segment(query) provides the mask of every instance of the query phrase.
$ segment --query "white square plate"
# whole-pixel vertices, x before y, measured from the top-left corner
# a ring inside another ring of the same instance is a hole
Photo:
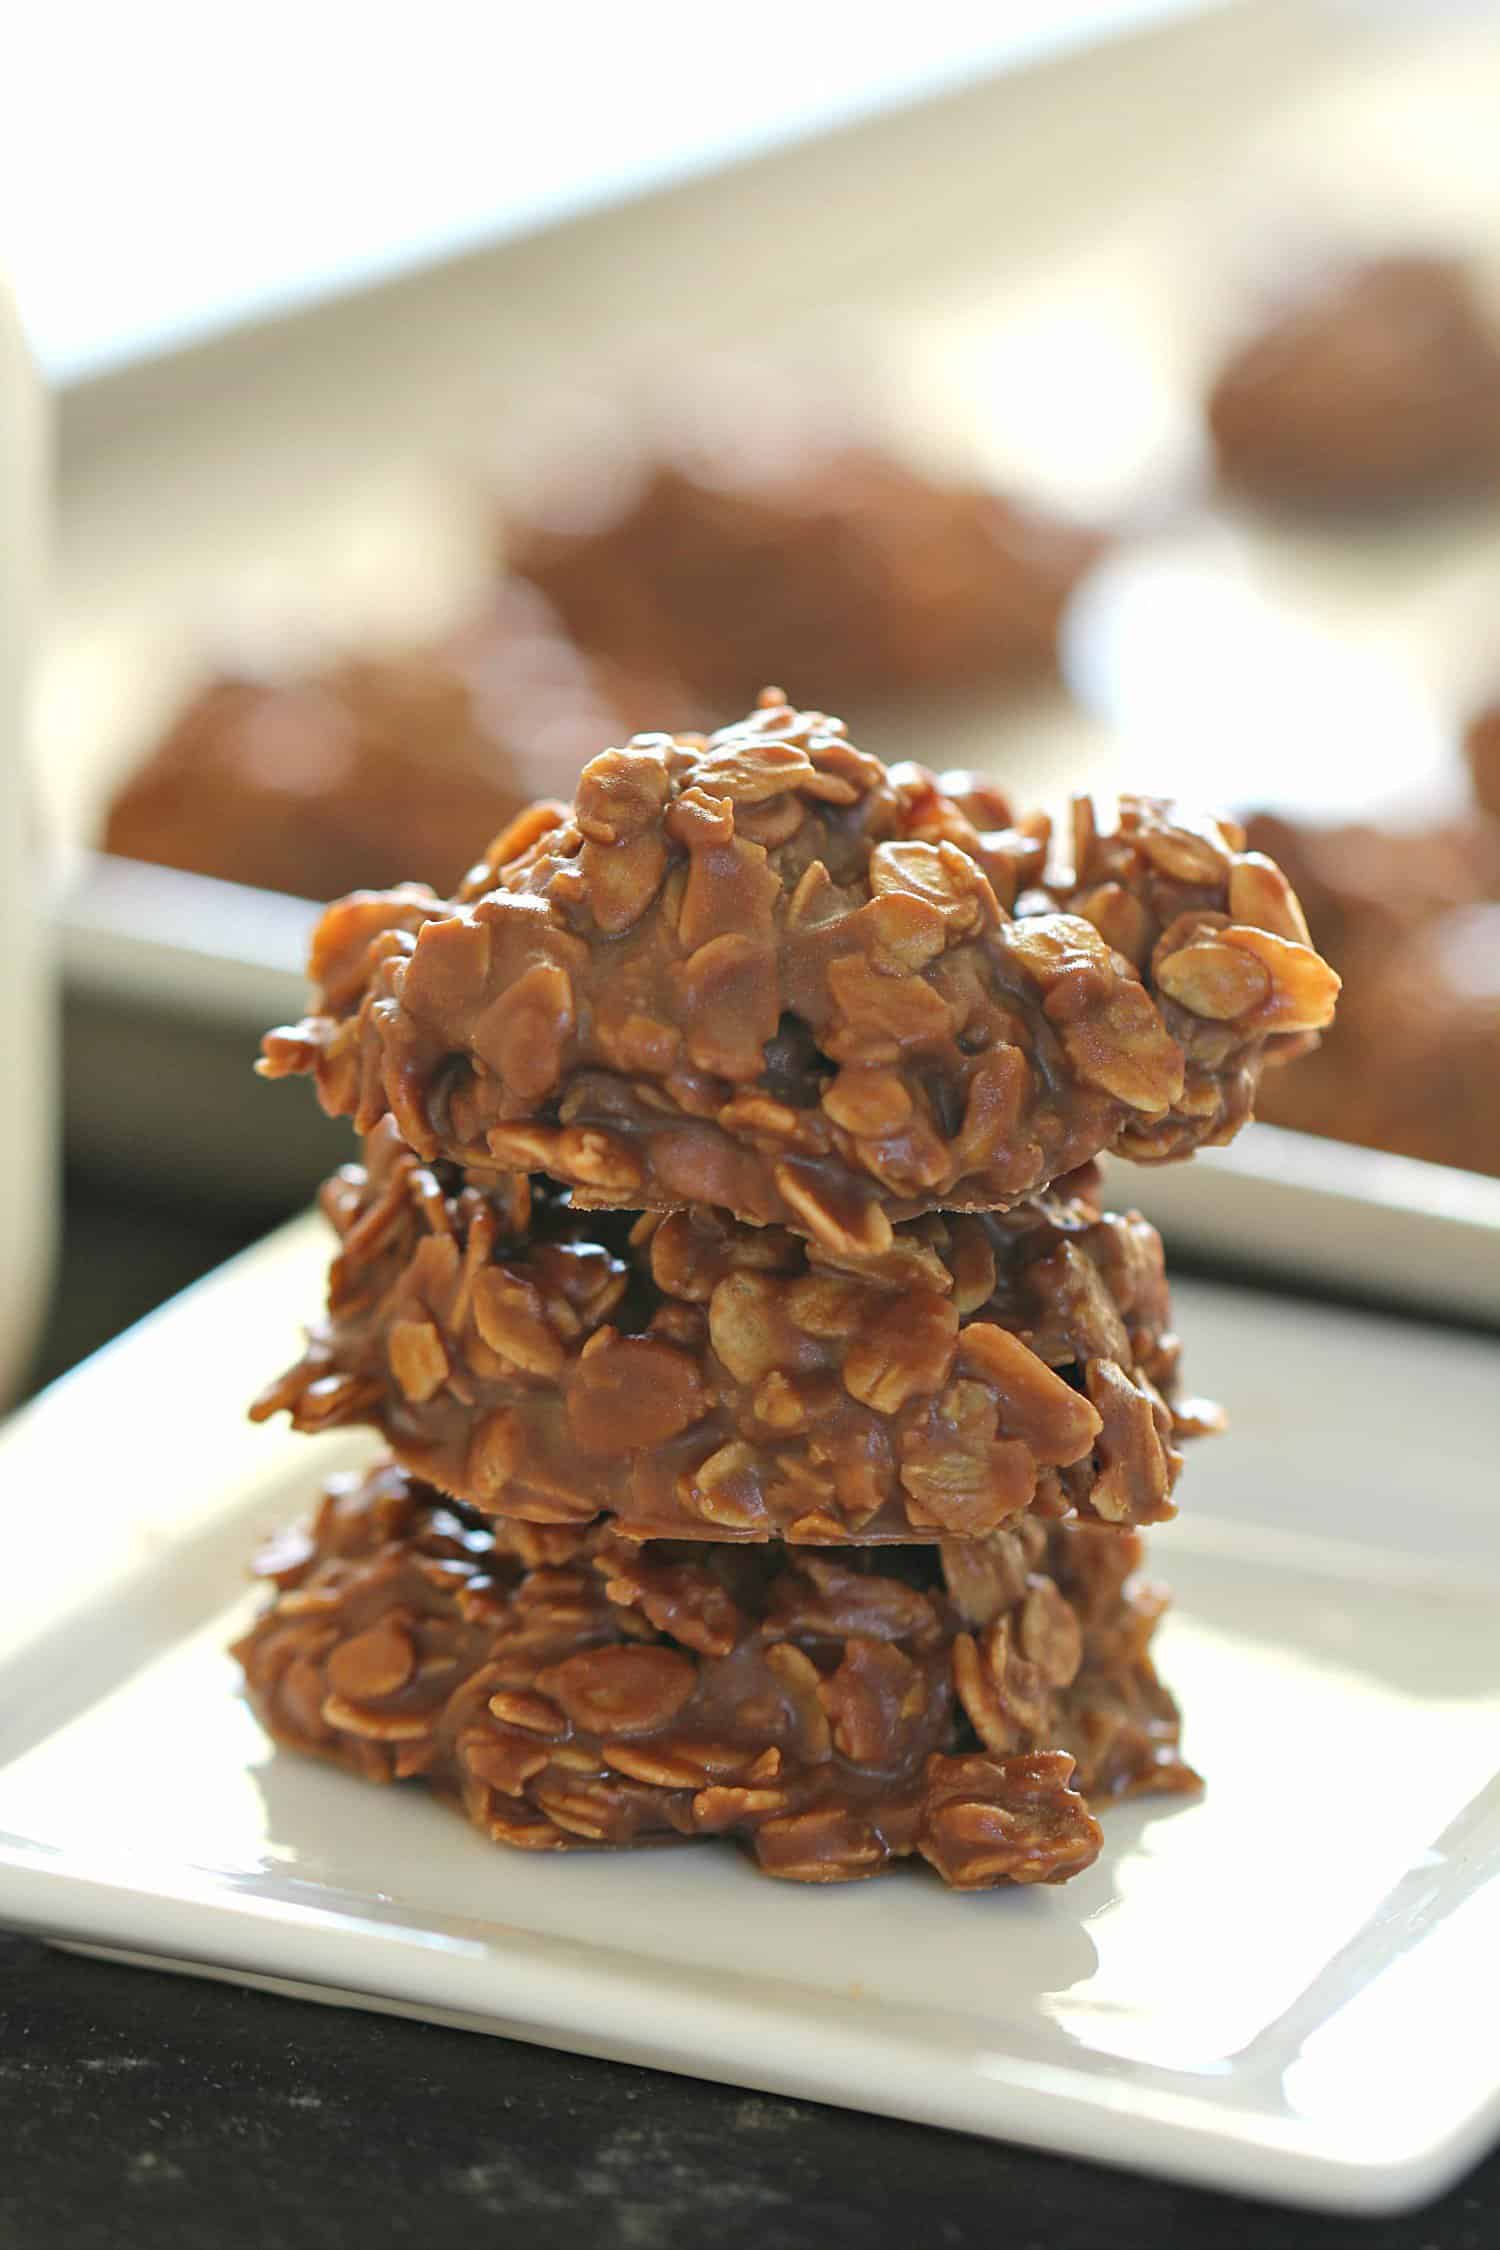
[[[238,1698],[227,1656],[246,1550],[350,1450],[244,1425],[243,1396],[277,1361],[321,1286],[322,1232],[300,1221],[69,1376],[0,1434],[7,1545],[0,1611],[0,1919],[62,1938],[576,2049],[1014,2139],[1233,2188],[1347,2209],[1389,2209],[1437,2193],[1500,2127],[1500,2069],[1494,2042],[1500,1938],[1500,1588],[1492,1581],[1500,1352],[1487,1342],[1195,1286],[1180,1292],[1193,1383],[1229,1397],[1238,1432],[1192,1462],[1183,1521],[1161,1544],[1179,1595],[1162,1651],[1210,1787],[1202,1801],[1111,1811],[1101,1863],[1064,1890],[954,1898],[917,1872],[827,1892],[772,1885],[721,1845],[669,1853],[540,1860],[493,1849],[416,1791],[379,1791],[268,1748]]]

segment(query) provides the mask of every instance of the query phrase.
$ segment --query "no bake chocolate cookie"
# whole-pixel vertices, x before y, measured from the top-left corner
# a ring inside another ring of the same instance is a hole
[[[486,1512],[543,1523],[583,1524],[609,1514],[629,1536],[840,1544],[982,1536],[1027,1510],[1133,1526],[1169,1517],[1182,1437],[1208,1425],[1213,1410],[1178,1400],[1178,1357],[1158,1235],[1143,1219],[1103,1214],[1093,1179],[1080,1175],[1008,1213],[925,1217],[901,1225],[883,1257],[851,1262],[783,1228],[752,1228],[712,1209],[635,1215],[581,1211],[545,1180],[475,1178],[410,1153],[388,1119],[371,1136],[364,1165],[346,1167],[324,1188],[322,1204],[340,1239],[325,1315],[301,1360],[256,1402],[258,1418],[283,1410],[308,1431],[361,1422],[376,1427],[408,1469]]]
[[[1500,824],[1500,699],[1489,703],[1477,713],[1466,730],[1464,747],[1476,799],[1485,813]]]
[[[1248,1116],[1263,1062],[1299,1048],[1330,1019],[1338,980],[1309,945],[1298,902],[1272,862],[1244,851],[1242,831],[1143,799],[1124,799],[1116,827],[1102,832],[1088,803],[1076,807],[1071,868],[1049,868],[1046,820],[1016,818],[998,790],[968,778],[946,789],[919,766],[886,767],[851,744],[840,721],[790,709],[770,690],[751,717],[710,737],[647,735],[586,765],[573,807],[536,806],[499,839],[451,899],[417,885],[357,894],[328,910],[313,941],[314,1012],[264,1042],[268,1075],[313,1074],[324,1106],[368,1131],[387,1113],[415,1152],[484,1170],[542,1172],[573,1187],[575,1202],[641,1210],[712,1204],[758,1224],[786,1224],[849,1256],[889,1252],[894,1222],[930,1209],[1008,1208],[1107,1149],[1155,1162],[1229,1139]]]
[[[1479,304],[1460,264],[1440,257],[1401,254],[1309,273],[1288,291],[1261,328],[1230,355],[1213,384],[1206,415],[1223,482],[1268,503],[1313,509],[1395,504],[1492,489],[1500,478],[1500,334]]]
[[[1337,1024],[1317,1052],[1293,1069],[1265,1081],[1260,1112],[1271,1122],[1430,1161],[1500,1175],[1500,822],[1477,810],[1437,826],[1403,831],[1358,824],[1322,827],[1262,814],[1250,822],[1250,835],[1294,873],[1319,944],[1345,980]]]
[[[380,1782],[420,1778],[495,1841],[534,1852],[733,1836],[774,1876],[818,1883],[872,1876],[900,1857],[919,1853],[956,1889],[1065,1880],[1093,1862],[1102,1840],[1091,1808],[1125,1795],[1196,1787],[1178,1752],[1179,1717],[1148,1656],[1164,1597],[1137,1577],[1139,1546],[1132,1534],[1027,1522],[982,1541],[833,1558],[784,1549],[626,1543],[607,1533],[485,1522],[390,1467],[332,1482],[313,1524],[276,1542],[261,1564],[277,1595],[236,1649],[256,1712],[276,1740]]]
[[[419,649],[355,655],[315,671],[221,676],[195,693],[109,807],[103,842],[110,853],[321,901],[361,883],[383,885],[416,875],[442,887],[457,882],[473,855],[475,839],[496,831],[542,789],[568,789],[581,762],[642,724],[688,710],[677,690],[660,681],[648,688],[627,671],[589,662],[571,645],[541,597],[527,585],[500,586],[478,616],[443,640]]]
[[[799,427],[687,445],[619,453],[553,492],[529,519],[504,526],[505,563],[540,587],[580,646],[614,663],[679,678],[717,720],[732,718],[770,677],[844,701],[867,704],[1031,683],[1056,671],[1058,623],[1069,594],[1108,544],[1103,534],[982,486],[937,480],[869,443],[842,441]]]

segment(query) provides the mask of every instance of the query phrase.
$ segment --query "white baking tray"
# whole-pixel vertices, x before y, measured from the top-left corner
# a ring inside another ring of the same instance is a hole
[[[1479,511],[1360,538],[1279,531],[1229,509],[1161,503],[1191,488],[1201,381],[1237,295],[1230,277],[1279,225],[1458,243],[1500,284],[1500,18],[1493,9],[1412,11],[1246,0],[1061,57],[307,315],[89,385],[62,405],[59,628],[44,689],[44,796],[74,854],[97,832],[102,802],[218,638],[240,644],[313,619],[327,636],[418,631],[446,620],[484,576],[491,526],[472,473],[482,451],[512,484],[591,386],[708,362],[744,340],[864,391],[916,448],[1153,528],[1082,592],[1066,639],[1075,697],[891,719],[851,712],[857,736],[884,753],[991,767],[1026,800],[1056,802],[1068,786],[1143,786],[1216,801],[1438,810],[1459,796],[1455,726],[1489,659],[1500,602],[1500,510]],[[239,1038],[292,1011],[306,909],[156,871],[93,867],[73,857],[60,922],[82,1087],[70,1106],[74,1139],[107,1159],[111,1119],[126,1119],[133,1164],[171,1166],[187,1127],[184,1081],[203,1087],[227,1182],[310,1187],[254,1115],[235,1138],[237,1045],[195,1072],[195,1045],[210,1024]],[[1211,1254],[1290,1248],[1308,1277],[1444,1302],[1455,1270],[1454,1309],[1494,1311],[1500,1262],[1491,1185],[1261,1137],[1199,1176],[1130,1175],[1135,1198]],[[1249,1189],[1269,1179],[1289,1193],[1290,1227],[1250,1220]]]
[[[1492,2034],[1500,1944],[1500,1705],[1492,1477],[1500,1346],[1196,1285],[1183,1292],[1193,1380],[1228,1400],[1236,1433],[1196,1452],[1183,1488],[1184,1516],[1155,1547],[1178,1592],[1161,1650],[1209,1786],[1202,1799],[1110,1810],[1101,1862],[1063,1890],[953,1897],[922,1872],[812,1892],[763,1879],[727,1845],[545,1860],[492,1848],[414,1788],[379,1790],[267,1746],[240,1700],[225,1645],[246,1611],[244,1556],[357,1448],[246,1425],[243,1397],[285,1354],[319,1291],[327,1239],[305,1220],[194,1289],[51,1389],[0,1434],[0,1486],[11,1498],[0,1602],[0,1920],[194,1971],[978,2132],[1258,2195],[1364,2212],[1412,2204],[1446,2187],[1500,2129],[1500,2070]]]

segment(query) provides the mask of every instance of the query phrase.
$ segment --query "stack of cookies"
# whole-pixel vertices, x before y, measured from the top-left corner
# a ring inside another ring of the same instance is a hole
[[[1215,1420],[1182,1396],[1159,1238],[1140,1217],[1103,1211],[1093,1159],[1108,1150],[1159,1162],[1229,1138],[1248,1117],[1260,1069],[1311,1043],[1337,993],[1283,877],[1233,827],[1127,798],[1106,832],[1080,803],[1065,849],[985,782],[881,765],[830,719],[766,694],[751,717],[710,737],[645,735],[585,767],[573,806],[537,805],[497,840],[450,900],[412,884],[331,907],[313,942],[314,1013],[265,1042],[268,1075],[308,1074],[363,1147],[322,1196],[339,1241],[324,1321],[254,1412],[378,1430],[390,1456],[369,1475],[332,1481],[315,1516],[262,1558],[274,1598],[237,1649],[256,1710],[275,1739],[376,1780],[421,1779],[498,1842],[533,1851],[735,1835],[768,1873],[803,1881],[850,1880],[917,1853],[955,1888],[1067,1879],[1098,1855],[1097,1806],[1119,1795],[1196,1786],[1148,1649],[1164,1596],[1139,1578],[1140,1528],[1170,1517],[1183,1443]]]

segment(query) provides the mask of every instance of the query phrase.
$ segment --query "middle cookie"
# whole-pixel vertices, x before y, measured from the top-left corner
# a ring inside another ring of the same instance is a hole
[[[852,1262],[779,1228],[755,1228],[713,1211],[633,1214],[579,1211],[550,1183],[422,1164],[386,1121],[366,1142],[366,1162],[335,1174],[321,1200],[343,1244],[331,1272],[328,1312],[301,1360],[255,1402],[257,1420],[285,1409],[302,1430],[363,1423],[380,1431],[406,1468],[490,1515],[574,1525],[611,1515],[626,1536],[843,1544],[983,1536],[1023,1511],[1140,1526],[1170,1517],[1182,1437],[1214,1424],[1213,1410],[1177,1402],[1177,1358],[1159,1236],[1142,1218],[1101,1213],[1092,1172],[1079,1173],[1009,1213],[926,1216],[900,1226],[886,1255]]]

